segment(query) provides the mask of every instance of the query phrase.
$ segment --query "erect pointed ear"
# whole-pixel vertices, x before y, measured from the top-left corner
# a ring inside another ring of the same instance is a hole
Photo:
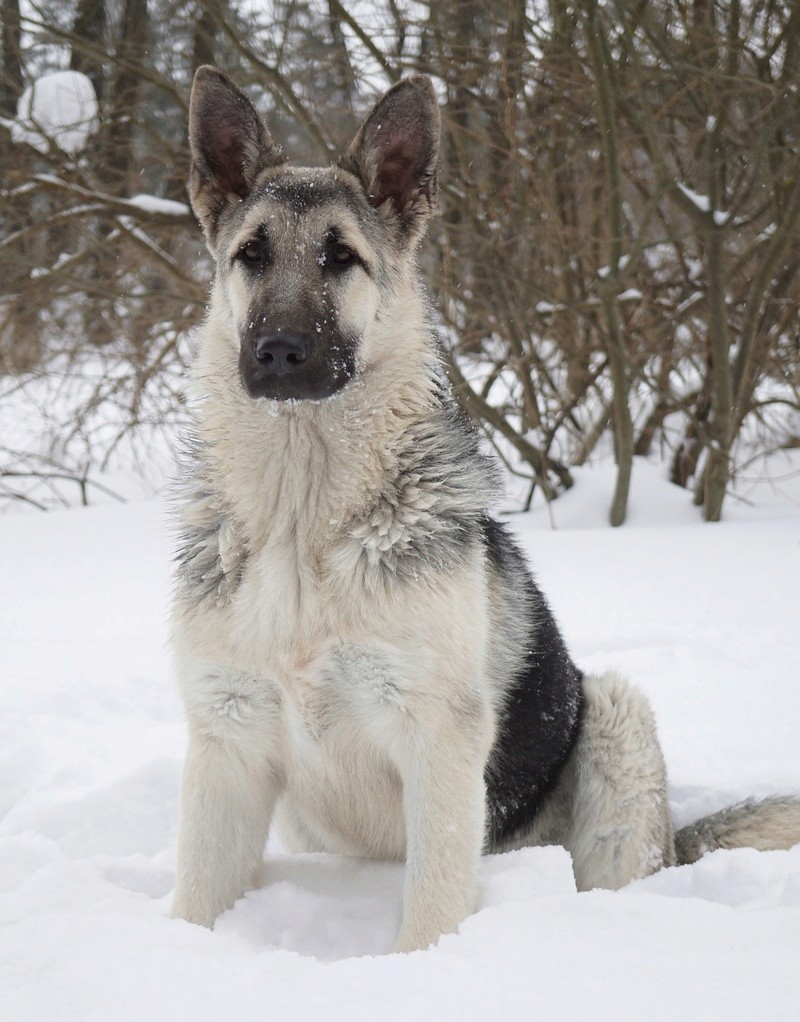
[[[249,194],[258,175],[266,168],[285,162],[280,146],[276,144],[252,103],[232,81],[215,67],[203,65],[195,73],[190,102],[189,123],[189,137],[192,161],[190,191],[192,206],[207,235],[213,233],[220,214],[232,198],[243,199]]]
[[[369,202],[375,207],[397,218],[402,233],[412,241],[420,237],[428,218],[435,212],[440,130],[439,110],[433,86],[427,77],[415,76],[403,80],[386,93],[373,109],[338,162],[340,166],[360,179]]]

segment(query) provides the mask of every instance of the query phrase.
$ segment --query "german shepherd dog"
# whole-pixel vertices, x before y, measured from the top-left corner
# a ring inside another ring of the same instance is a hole
[[[414,256],[436,202],[439,118],[433,87],[424,76],[404,79],[378,102],[336,164],[323,169],[291,167],[247,96],[220,71],[203,66],[196,74],[190,108],[191,200],[217,268],[209,312],[199,339],[193,378],[198,401],[184,479],[172,645],[191,735],[184,777],[174,916],[207,926],[262,876],[263,849],[273,821],[288,849],[407,860],[403,917],[396,950],[425,949],[476,909],[478,856],[527,845],[561,843],[571,852],[578,889],[612,888],[720,846],[787,847],[800,838],[800,802],[789,798],[742,804],[674,835],[668,812],[664,764],[648,701],[616,675],[587,676],[576,667],[516,544],[490,513],[499,473],[450,395]]]

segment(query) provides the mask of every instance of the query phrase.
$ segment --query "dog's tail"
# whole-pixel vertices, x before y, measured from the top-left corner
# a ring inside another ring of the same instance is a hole
[[[705,854],[713,850],[746,847],[762,850],[784,850],[800,842],[800,798],[789,796],[774,796],[759,800],[751,798],[702,818],[678,831],[674,837],[678,864],[682,865],[696,862]]]

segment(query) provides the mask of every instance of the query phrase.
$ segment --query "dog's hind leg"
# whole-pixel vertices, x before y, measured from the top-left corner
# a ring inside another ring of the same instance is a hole
[[[674,841],[666,795],[666,776],[663,756],[657,739],[654,715],[646,697],[614,673],[584,677],[584,716],[571,763],[573,791],[570,833],[566,843],[572,857],[578,890],[601,888],[614,890],[674,862]]]

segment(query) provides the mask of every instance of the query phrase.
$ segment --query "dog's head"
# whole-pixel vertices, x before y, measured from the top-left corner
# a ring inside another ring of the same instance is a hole
[[[320,400],[336,393],[360,372],[369,359],[369,342],[386,292],[391,291],[393,275],[409,263],[435,205],[440,116],[430,80],[414,76],[395,85],[376,105],[336,164],[324,169],[290,167],[252,103],[228,77],[208,65],[196,72],[190,105],[191,201],[217,265],[217,278],[237,336],[239,371],[243,386],[252,398]]]

